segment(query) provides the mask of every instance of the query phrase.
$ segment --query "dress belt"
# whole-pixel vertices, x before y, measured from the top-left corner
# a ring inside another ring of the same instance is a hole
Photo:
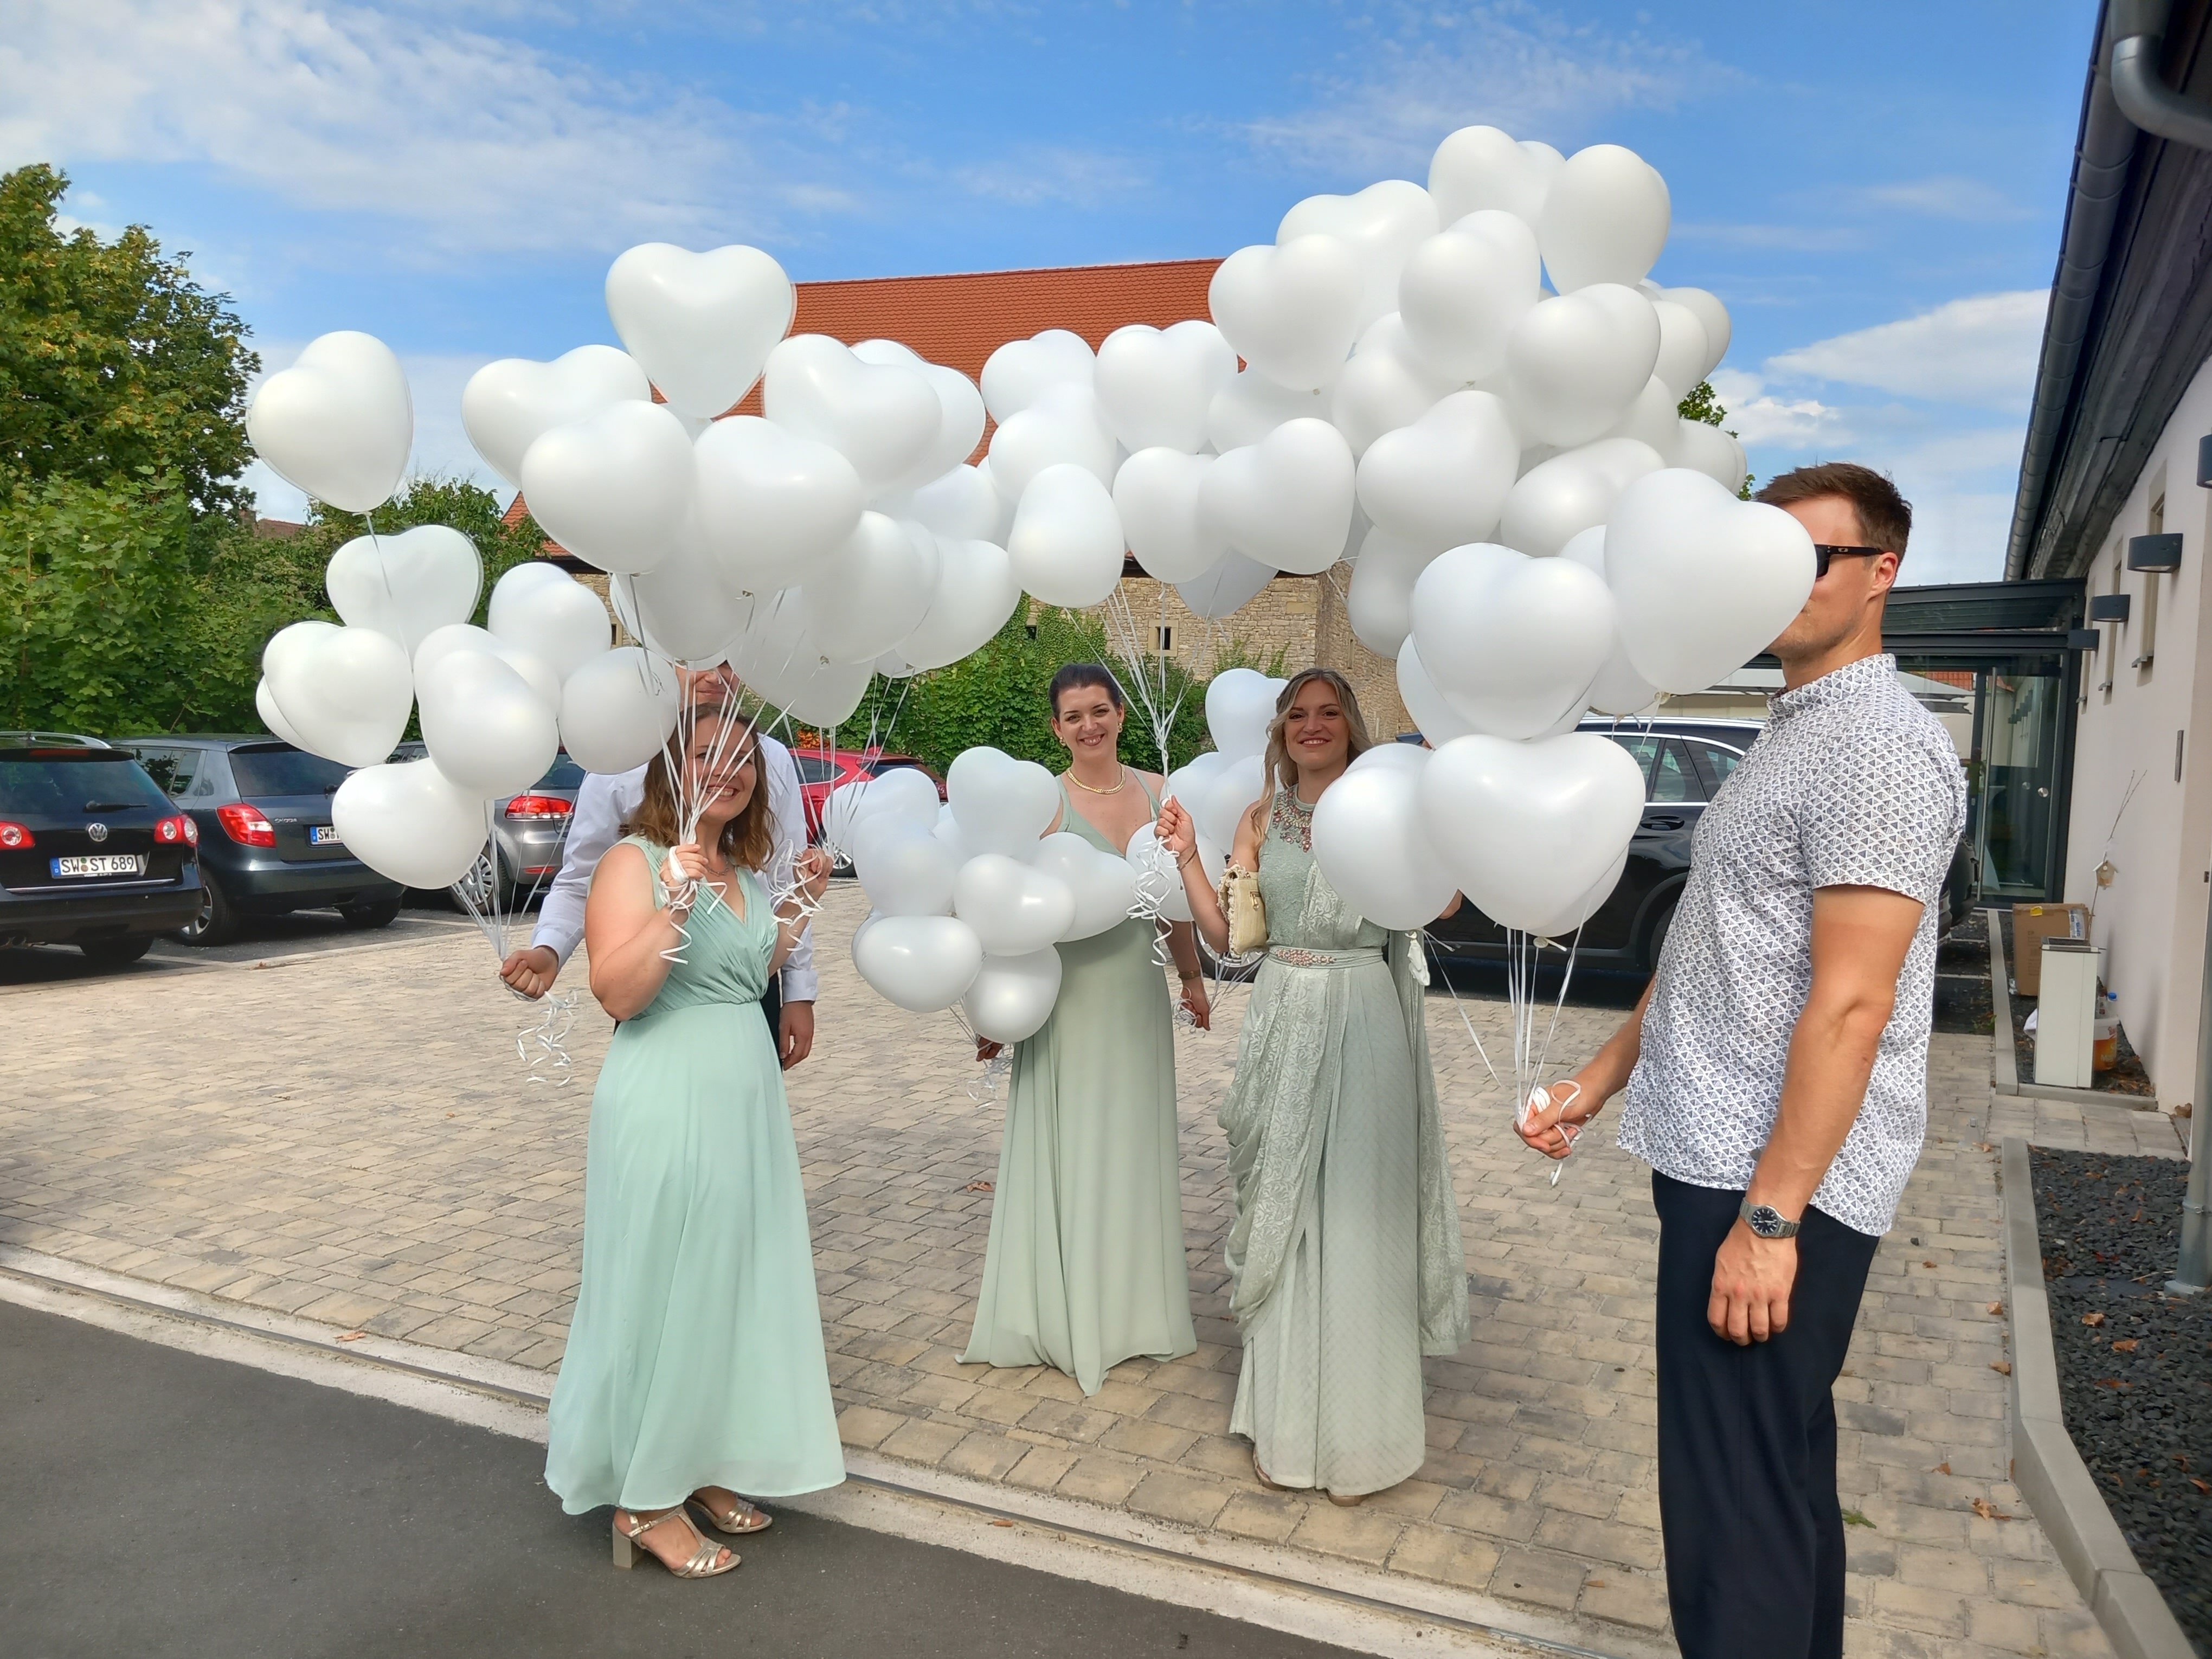
[[[1267,956],[1272,960],[1291,967],[1309,969],[1340,969],[1381,962],[1385,958],[1383,947],[1356,946],[1327,952],[1293,945],[1269,946]]]

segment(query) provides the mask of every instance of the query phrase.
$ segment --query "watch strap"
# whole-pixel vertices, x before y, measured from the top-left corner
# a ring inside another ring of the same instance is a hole
[[[1747,1198],[1740,1202],[1739,1215],[1757,1236],[1771,1239],[1793,1238],[1800,1231],[1800,1223],[1782,1218],[1771,1206],[1752,1204]]]

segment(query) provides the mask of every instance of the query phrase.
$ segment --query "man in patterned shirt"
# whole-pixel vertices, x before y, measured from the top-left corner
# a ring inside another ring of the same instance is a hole
[[[1674,1636],[1686,1659],[1837,1659],[1843,1649],[1845,1544],[1837,1490],[1832,1383],[1844,1360],[1867,1272],[1921,1150],[1940,890],[1965,822],[1965,783],[1948,735],[1903,689],[1881,642],[1882,612],[1908,538],[1911,509],[1886,477],[1840,462],[1775,477],[1758,497],[1798,517],[1814,541],[1820,571],[1803,610],[1771,647],[1784,672],[1765,730],[1706,810],[1656,975],[1629,1020],[1520,1130],[1530,1146],[1558,1158],[1610,1097],[1626,1088],[1619,1144],[1650,1164],[1661,1233],[1656,1292],[1660,1505]]]

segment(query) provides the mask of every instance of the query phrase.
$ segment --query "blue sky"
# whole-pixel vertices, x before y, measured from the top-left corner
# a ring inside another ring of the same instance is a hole
[[[690,0],[476,0],[310,6],[263,0],[14,0],[0,53],[0,167],[46,159],[70,172],[74,217],[103,229],[143,222],[235,300],[274,368],[316,333],[347,326],[381,334],[407,360],[417,390],[419,465],[466,470],[458,390],[478,362],[613,339],[599,294],[607,262],[635,241],[757,242],[802,279],[1220,254],[1264,240],[1298,198],[1396,176],[1423,179],[1436,142],[1456,126],[1485,121],[1562,148],[1615,141],[1641,151],[1670,182],[1675,228],[1656,276],[1718,292],[1735,313],[1735,343],[1717,380],[1761,476],[1815,456],[1863,458],[1893,470],[1921,512],[1908,580],[1996,575],[2096,9],[2091,1],[1720,1],[1660,10],[1613,4],[992,3],[694,3]],[[297,497],[277,483],[264,510],[296,511]]]

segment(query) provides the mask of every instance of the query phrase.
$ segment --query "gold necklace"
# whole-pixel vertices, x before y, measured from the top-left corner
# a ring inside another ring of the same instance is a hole
[[[1127,780],[1127,768],[1120,768],[1120,775],[1115,784],[1109,788],[1099,788],[1089,785],[1076,776],[1072,765],[1069,771],[1064,775],[1077,787],[1096,795],[1109,795],[1119,792],[1125,787]]]

